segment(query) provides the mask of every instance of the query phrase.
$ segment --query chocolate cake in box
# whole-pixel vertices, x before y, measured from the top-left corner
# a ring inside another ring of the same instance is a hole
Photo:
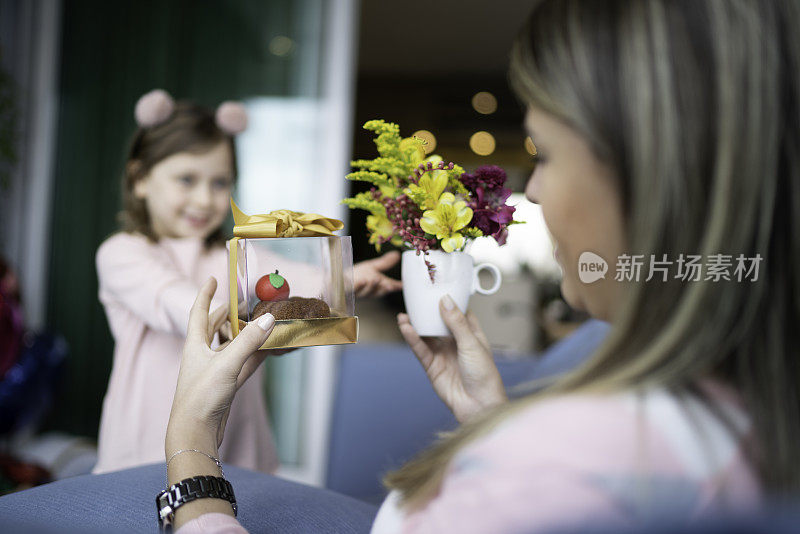
[[[275,328],[262,349],[355,343],[358,338],[358,321],[354,308],[352,248],[350,237],[333,235],[344,226],[340,221],[318,215],[282,210],[263,215],[246,216],[232,203],[236,225],[229,249],[230,267],[230,316],[234,336],[249,322],[268,312],[276,317]]]

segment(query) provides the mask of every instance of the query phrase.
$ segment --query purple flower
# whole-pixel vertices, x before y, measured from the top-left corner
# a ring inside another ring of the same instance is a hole
[[[476,193],[480,187],[487,191],[492,192],[498,191],[504,187],[507,178],[505,172],[501,167],[493,165],[485,165],[477,168],[474,174],[465,173],[461,175],[460,180],[472,193]]]
[[[478,168],[473,174],[465,173],[461,175],[459,179],[470,192],[470,199],[469,206],[473,211],[473,217],[470,225],[481,230],[484,235],[493,237],[501,245],[505,244],[508,232],[507,227],[513,219],[514,207],[505,204],[512,193],[511,189],[504,187],[507,179],[505,171],[501,167],[493,165],[486,165]]]
[[[508,224],[512,221],[515,208],[511,206],[501,206],[503,207],[492,209],[475,209],[473,212],[473,217],[471,225],[481,230],[485,235],[495,238],[499,245],[505,244],[508,232]]]
[[[489,190],[479,187],[475,193],[474,208],[480,209],[488,207],[493,208],[498,208],[504,206],[507,200],[512,193],[511,189],[502,187],[496,190]]]
[[[473,217],[471,225],[481,230],[484,235],[494,237],[500,246],[505,244],[508,232],[507,227],[512,220],[516,208],[505,204],[512,192],[509,188],[501,188],[493,193],[486,193],[483,188],[479,187],[476,193],[476,199],[469,204],[473,211]]]

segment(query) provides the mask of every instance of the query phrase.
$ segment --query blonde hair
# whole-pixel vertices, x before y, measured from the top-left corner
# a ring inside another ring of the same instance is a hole
[[[680,254],[762,257],[757,281],[636,283],[624,297],[607,339],[585,364],[540,394],[530,395],[510,403],[461,428],[384,479],[388,487],[399,490],[406,506],[419,506],[434,496],[455,453],[518,411],[548,395],[583,392],[611,392],[653,385],[692,393],[699,378],[712,375],[735,387],[742,394],[754,426],[757,448],[751,455],[765,488],[777,493],[800,490],[800,273],[800,58],[800,5],[793,1],[696,0],[545,0],[537,3],[512,50],[510,80],[521,100],[558,117],[585,137],[598,157],[615,168],[624,207],[629,253],[676,258]]]

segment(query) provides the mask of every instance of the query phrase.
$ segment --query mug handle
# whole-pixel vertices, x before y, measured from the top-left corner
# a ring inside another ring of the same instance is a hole
[[[483,263],[476,266],[473,271],[473,293],[477,291],[479,293],[485,295],[492,295],[498,291],[502,282],[502,276],[498,267],[490,263]],[[481,287],[478,275],[481,269],[487,269],[491,271],[495,280],[493,285],[487,289]]]

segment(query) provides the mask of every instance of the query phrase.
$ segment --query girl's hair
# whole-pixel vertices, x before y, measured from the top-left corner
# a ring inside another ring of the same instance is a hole
[[[776,493],[800,490],[800,229],[800,5],[796,1],[697,0],[546,0],[538,2],[513,47],[509,79],[522,101],[557,116],[587,139],[597,156],[615,169],[625,213],[629,253],[675,259],[679,254],[724,255],[735,267],[738,257],[761,258],[757,281],[635,282],[618,305],[613,327],[604,343],[583,366],[559,380],[543,394],[527,395],[463,427],[384,479],[388,487],[400,490],[406,505],[421,505],[434,495],[454,454],[515,412],[546,395],[585,392],[610,392],[654,385],[691,394],[700,377],[713,376],[735,387],[742,394],[753,425],[757,450],[748,451],[766,489]]]
[[[159,237],[154,233],[145,202],[134,194],[134,185],[149,173],[156,164],[175,154],[183,152],[203,153],[222,141],[229,144],[234,178],[237,174],[235,143],[233,136],[226,133],[219,127],[215,119],[215,112],[197,104],[179,101],[175,105],[175,109],[166,121],[149,127],[139,127],[134,134],[129,149],[122,181],[123,209],[119,216],[122,231],[140,233],[156,242]],[[207,244],[222,242],[225,236],[220,227],[205,240]]]

